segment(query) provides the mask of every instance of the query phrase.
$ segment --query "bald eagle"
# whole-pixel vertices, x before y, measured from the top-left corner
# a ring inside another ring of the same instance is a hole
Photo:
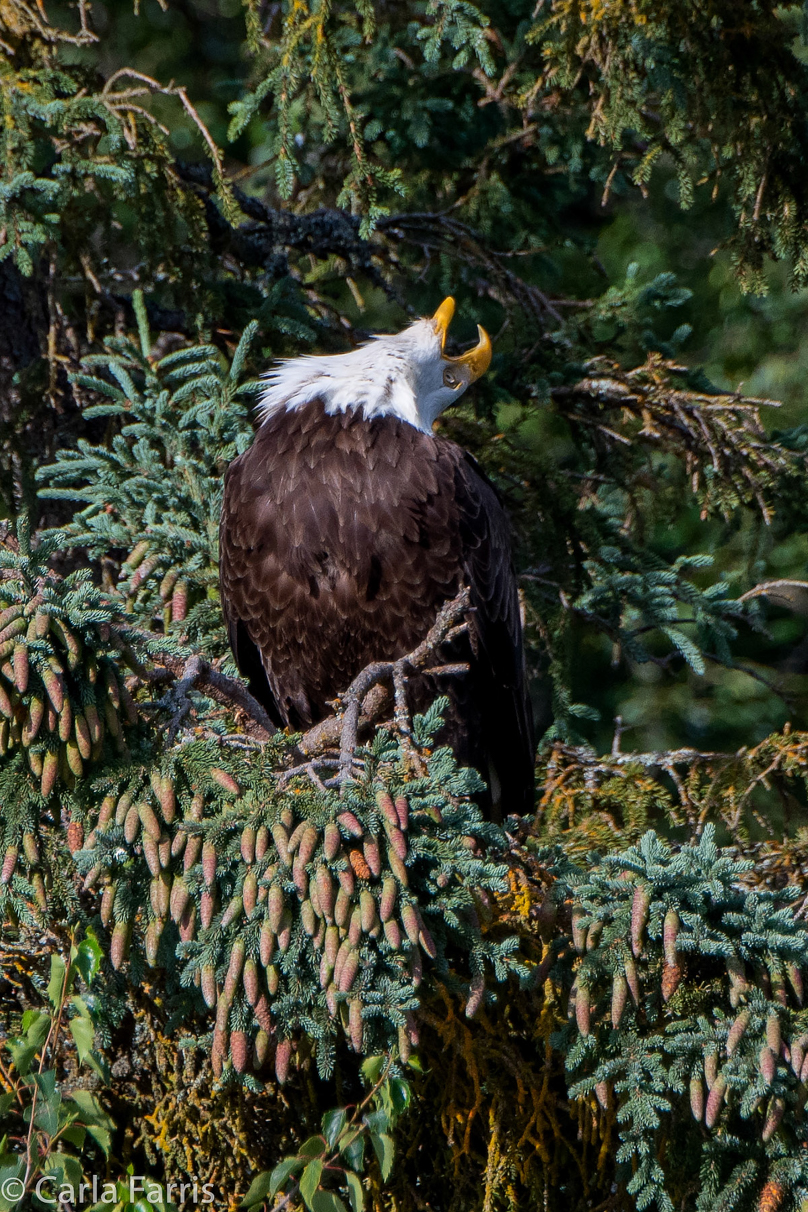
[[[409,683],[413,709],[422,710],[440,693],[449,693],[450,706],[443,735],[461,761],[478,769],[491,789],[486,807],[495,817],[532,808],[534,767],[533,723],[526,687],[520,607],[511,554],[508,520],[495,490],[473,458],[458,445],[432,432],[435,420],[490,366],[491,340],[481,327],[476,346],[458,357],[447,356],[444,343],[456,304],[448,297],[432,317],[418,320],[399,334],[380,336],[344,355],[303,357],[279,363],[269,374],[259,405],[260,424],[251,447],[234,460],[226,474],[220,533],[221,598],[233,655],[252,692],[278,725],[304,730],[330,714],[330,703],[370,661],[393,660],[412,650],[427,634],[441,606],[467,584],[473,608],[468,634],[452,642],[445,659],[469,663],[469,673],[441,686],[425,674]]]

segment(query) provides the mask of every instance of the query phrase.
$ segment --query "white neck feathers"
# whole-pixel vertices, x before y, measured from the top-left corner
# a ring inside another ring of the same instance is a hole
[[[439,340],[431,321],[418,321],[403,332],[390,336],[380,336],[346,354],[326,356],[310,355],[280,362],[264,376],[267,385],[258,402],[258,413],[264,421],[282,409],[293,410],[319,398],[328,414],[358,408],[366,418],[393,415],[426,432],[431,432],[434,416],[424,415],[419,406],[419,388],[423,367],[441,355]]]

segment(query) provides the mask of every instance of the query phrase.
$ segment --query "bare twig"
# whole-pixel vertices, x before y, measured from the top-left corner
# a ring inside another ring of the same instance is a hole
[[[728,661],[715,654],[703,651],[704,658],[714,664],[740,672],[758,682],[779,698],[789,711],[793,711],[795,704],[794,698],[788,692],[747,664],[742,664],[735,661]]]
[[[43,7],[38,3],[35,10],[23,0],[13,0],[12,9],[18,9],[17,19],[22,15],[22,24],[32,26],[43,40],[54,45],[60,43],[82,46],[99,40],[98,36],[89,28],[88,21],[89,6],[81,0],[79,5],[81,28],[77,34],[70,34],[53,26],[48,19]],[[7,44],[3,43],[5,50]]]
[[[788,597],[780,591],[789,589],[808,590],[808,581],[785,579],[779,579],[760,583],[737,598],[741,602],[761,596],[773,596]]]
[[[175,85],[173,81],[166,85],[143,73],[128,67],[121,67],[108,78],[100,95],[103,103],[113,112],[135,109],[143,113],[139,106],[133,104],[138,97],[151,94],[158,94],[170,97],[176,97],[204,140],[214,167],[214,181],[219,189],[228,189],[224,173],[224,166],[219,149],[209,130],[189,98],[185,87]],[[139,81],[145,88],[126,88],[115,90],[114,85],[124,78]]]

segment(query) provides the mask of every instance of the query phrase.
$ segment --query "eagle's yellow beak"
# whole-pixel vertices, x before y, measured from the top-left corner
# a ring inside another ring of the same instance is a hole
[[[455,299],[449,295],[441,304],[432,318],[433,323],[437,332],[441,339],[441,350],[444,347],[447,333],[455,311]]]
[[[470,383],[484,375],[490,364],[492,355],[491,341],[486,331],[478,324],[478,345],[456,358],[443,355],[446,361],[465,368]],[[432,321],[441,340],[441,351],[444,347],[447,332],[455,311],[455,299],[449,295],[441,304],[433,316]]]

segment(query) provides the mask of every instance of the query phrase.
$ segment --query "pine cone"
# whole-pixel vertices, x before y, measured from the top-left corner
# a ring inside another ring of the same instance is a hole
[[[782,1202],[785,1195],[785,1188],[783,1184],[775,1180],[769,1179],[764,1186],[761,1192],[758,1203],[758,1212],[776,1212]]]

